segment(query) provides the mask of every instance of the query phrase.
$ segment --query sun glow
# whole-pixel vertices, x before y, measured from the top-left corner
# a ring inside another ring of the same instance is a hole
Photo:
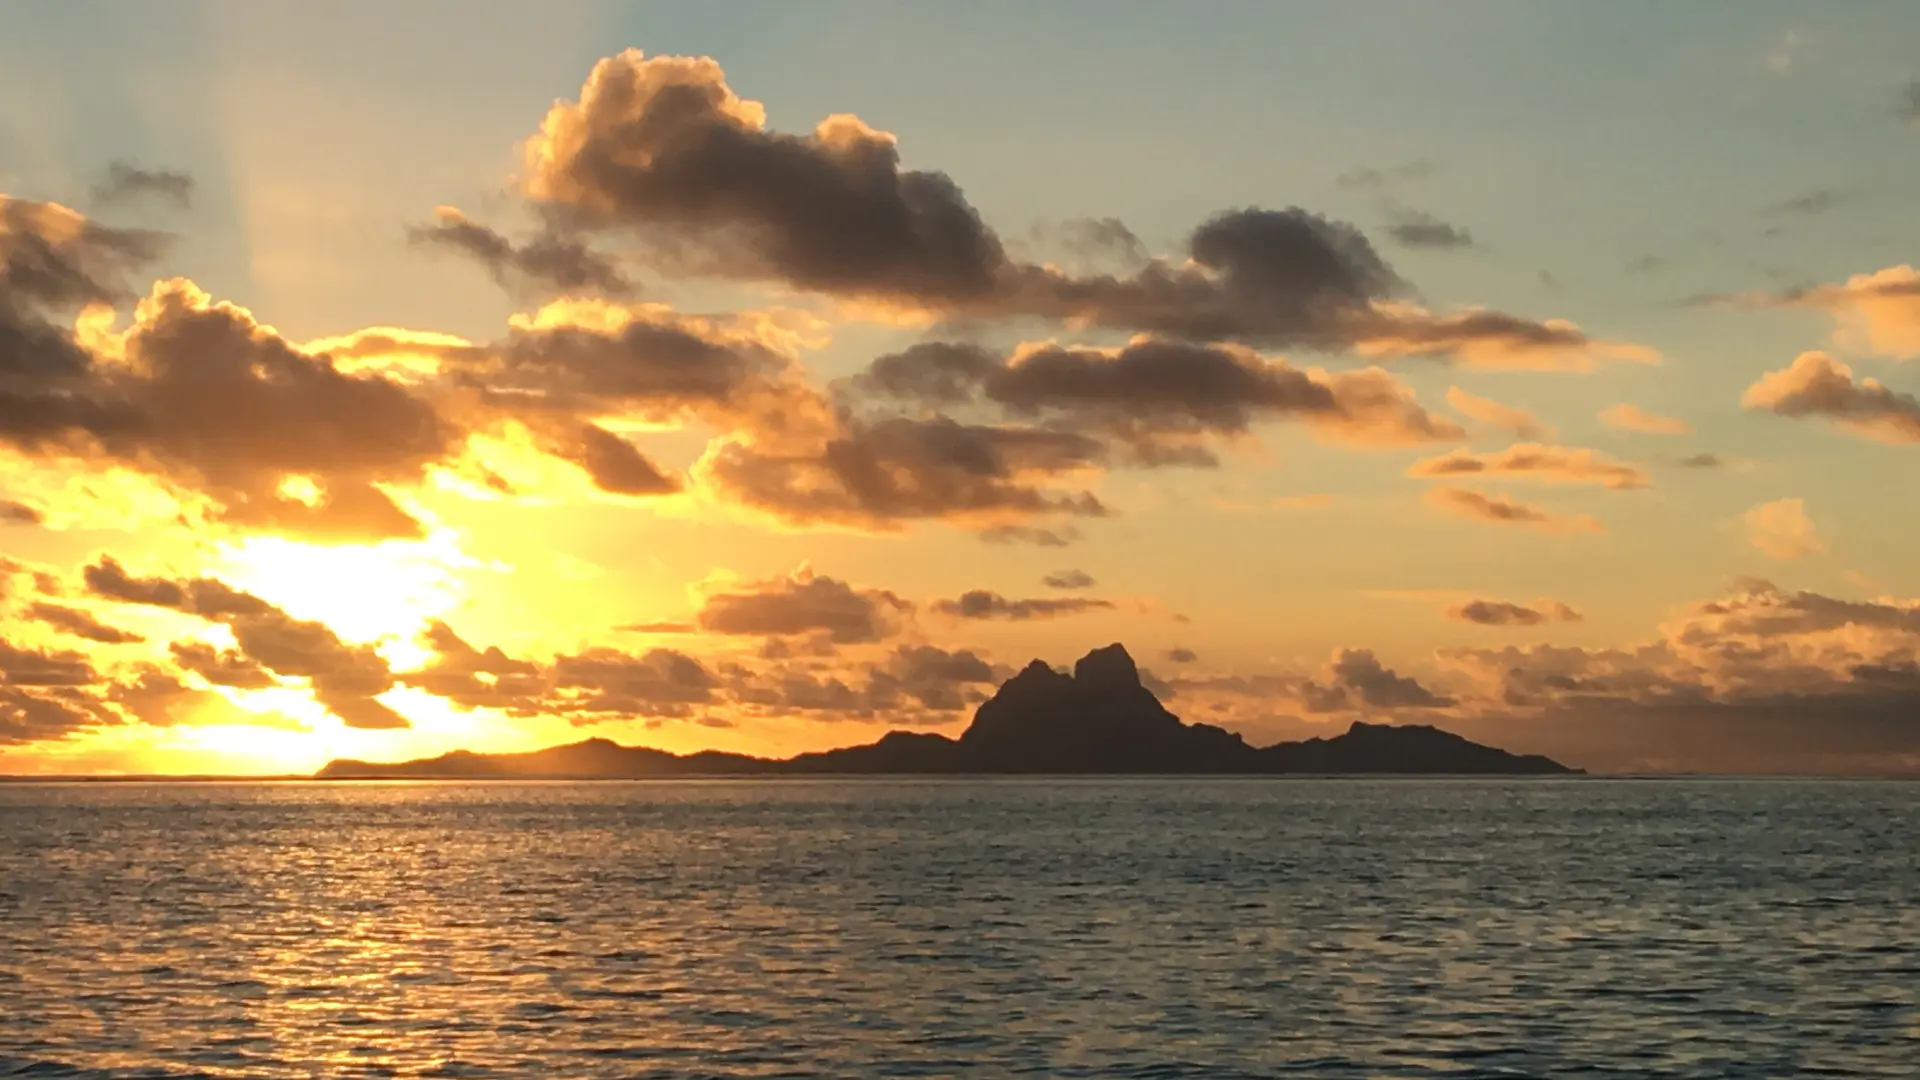
[[[216,575],[279,606],[295,617],[323,622],[346,640],[364,642],[388,639],[381,651],[402,667],[427,658],[426,652],[406,644],[432,620],[444,616],[464,602],[467,592],[461,573],[481,565],[462,551],[456,537],[444,531],[420,541],[387,541],[370,545],[325,546],[275,537],[249,537],[220,546],[213,567]]]

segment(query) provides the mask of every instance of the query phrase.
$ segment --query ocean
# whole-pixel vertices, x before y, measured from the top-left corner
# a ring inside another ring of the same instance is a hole
[[[0,1073],[50,1077],[1522,1077],[1920,1077],[1920,783],[1762,780],[1019,779],[404,783],[0,784]]]

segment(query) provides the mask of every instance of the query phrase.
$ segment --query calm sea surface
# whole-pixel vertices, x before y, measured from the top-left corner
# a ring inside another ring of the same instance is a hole
[[[1762,781],[1021,780],[364,785],[0,785],[0,1076],[826,1077],[1025,1076],[1124,1077],[1920,1077],[1920,784]]]

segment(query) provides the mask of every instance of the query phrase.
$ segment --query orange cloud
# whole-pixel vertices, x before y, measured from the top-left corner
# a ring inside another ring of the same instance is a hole
[[[1503,495],[1490,495],[1469,489],[1444,487],[1431,488],[1423,497],[1431,505],[1453,515],[1496,524],[1516,525],[1555,534],[1604,532],[1604,526],[1596,519],[1587,515],[1562,516],[1553,514],[1535,505],[1519,501]]]
[[[1757,549],[1775,560],[1788,561],[1826,552],[1827,548],[1814,523],[1806,514],[1804,500],[1797,498],[1785,498],[1751,507],[1743,517],[1749,542]]]
[[[1488,426],[1506,430],[1523,439],[1538,440],[1553,439],[1554,430],[1540,421],[1530,412],[1475,395],[1455,386],[1449,388],[1446,398],[1448,405],[1471,419]]]
[[[1766,410],[1789,417],[1823,416],[1865,437],[1892,444],[1920,442],[1920,398],[1891,390],[1876,379],[1865,378],[1856,383],[1851,368],[1825,353],[1812,351],[1800,354],[1788,368],[1768,373],[1746,390],[1741,401],[1747,409]]]
[[[1664,435],[1685,435],[1693,432],[1691,426],[1683,419],[1662,416],[1648,412],[1631,403],[1619,403],[1598,413],[1598,419],[1608,427],[1645,434]]]
[[[1468,476],[1498,476],[1565,484],[1594,484],[1617,490],[1647,487],[1650,482],[1646,474],[1630,466],[1612,461],[1592,450],[1531,443],[1519,443],[1493,453],[1475,453],[1459,450],[1417,462],[1409,468],[1407,475],[1428,479]]]

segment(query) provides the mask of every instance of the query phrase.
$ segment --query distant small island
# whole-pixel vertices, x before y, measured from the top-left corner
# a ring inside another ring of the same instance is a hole
[[[874,743],[775,759],[712,751],[682,755],[598,738],[526,753],[490,754],[457,751],[433,758],[394,763],[335,760],[315,774],[320,779],[532,778],[621,779],[691,776],[956,774],[1479,775],[1564,775],[1578,772],[1543,756],[1512,754],[1427,725],[1391,725],[1356,722],[1342,735],[1255,748],[1224,728],[1179,720],[1142,684],[1135,662],[1120,644],[1090,651],[1068,675],[1036,660],[1000,687],[957,740],[931,733],[891,731]]]

